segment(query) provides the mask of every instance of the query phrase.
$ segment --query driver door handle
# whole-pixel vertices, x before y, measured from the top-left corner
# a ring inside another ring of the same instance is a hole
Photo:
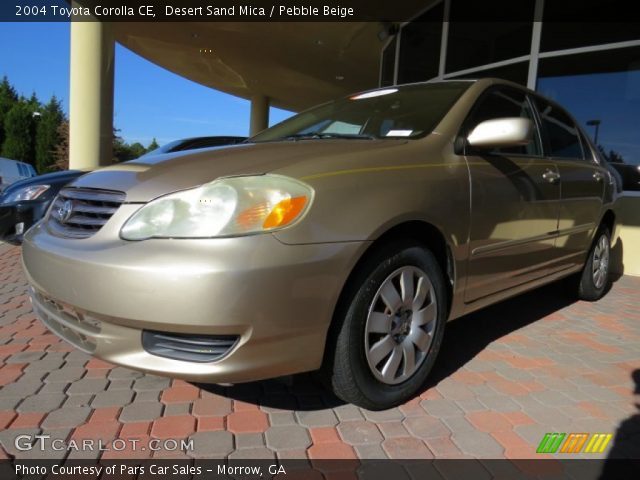
[[[542,176],[544,180],[548,182],[553,184],[557,183],[560,179],[560,175],[556,172],[550,169],[548,169]]]
[[[596,182],[600,182],[604,179],[604,175],[600,172],[595,172],[593,175],[594,180],[598,181]]]

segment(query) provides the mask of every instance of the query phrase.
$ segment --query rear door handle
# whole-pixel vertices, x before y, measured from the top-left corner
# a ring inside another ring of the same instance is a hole
[[[560,179],[560,175],[556,172],[552,170],[549,169],[542,175],[543,179],[550,183],[554,184],[558,182]]]

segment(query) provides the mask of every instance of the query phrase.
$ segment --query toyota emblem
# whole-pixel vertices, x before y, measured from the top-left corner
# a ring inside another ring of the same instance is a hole
[[[67,200],[57,209],[58,218],[61,223],[67,222],[73,213],[73,203],[71,200]]]

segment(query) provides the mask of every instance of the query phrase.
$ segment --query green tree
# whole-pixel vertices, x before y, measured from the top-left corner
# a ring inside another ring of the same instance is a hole
[[[626,163],[622,155],[616,151],[610,150],[608,154],[600,143],[597,147],[600,153],[608,162],[613,163]]]
[[[625,161],[621,154],[613,150],[610,150],[609,153],[608,157],[610,162],[615,163],[625,163]]]
[[[47,104],[41,109],[39,120],[37,121],[36,134],[35,157],[36,168],[39,173],[44,173],[50,170],[56,161],[54,154],[56,147],[61,141],[59,130],[60,126],[64,120],[64,115],[60,103],[54,95]]]
[[[119,129],[114,127],[113,130],[112,153],[113,158],[112,159],[112,163],[119,163],[128,160],[128,146],[120,136],[118,135]]]
[[[148,151],[141,143],[137,142],[129,145],[123,138],[118,135],[119,129],[114,128],[112,150],[113,148],[113,163],[118,163],[132,160],[139,157]]]
[[[134,159],[139,157],[145,154],[147,150],[145,148],[141,143],[137,142],[134,143],[129,145],[129,153],[131,157],[130,159]]]
[[[53,156],[55,163],[55,168],[58,170],[65,170],[69,169],[69,122],[65,117],[58,128],[58,134],[59,142],[54,146]]]
[[[8,78],[4,76],[0,85],[0,150],[5,140],[5,118],[9,111],[18,101],[18,96],[13,86],[9,83]]]
[[[151,142],[146,149],[146,152],[150,152],[159,148],[159,144],[157,142],[156,138],[154,137]]]
[[[32,93],[31,97],[27,100],[22,99],[24,100],[22,101],[26,101],[30,108],[31,108],[32,112],[39,112],[42,108],[43,106],[38,99],[35,92],[32,92]]]
[[[6,116],[4,122],[5,138],[2,147],[2,156],[12,159],[23,161],[27,163],[34,164],[34,146],[35,120],[33,115],[34,111],[29,104],[23,101],[18,101],[9,111]]]

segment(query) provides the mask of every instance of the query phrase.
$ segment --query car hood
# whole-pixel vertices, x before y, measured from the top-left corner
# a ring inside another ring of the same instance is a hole
[[[303,162],[308,162],[313,173],[321,172],[323,163],[330,159],[334,161],[338,158],[344,157],[345,165],[350,165],[357,160],[368,156],[362,154],[396,147],[407,142],[395,140],[330,140],[326,139],[246,144],[188,152],[182,152],[145,157],[105,168],[84,176],[75,181],[71,186],[83,188],[95,188],[122,191],[126,193],[126,202],[132,203],[147,202],[161,195],[198,186],[226,176],[262,174]]]

